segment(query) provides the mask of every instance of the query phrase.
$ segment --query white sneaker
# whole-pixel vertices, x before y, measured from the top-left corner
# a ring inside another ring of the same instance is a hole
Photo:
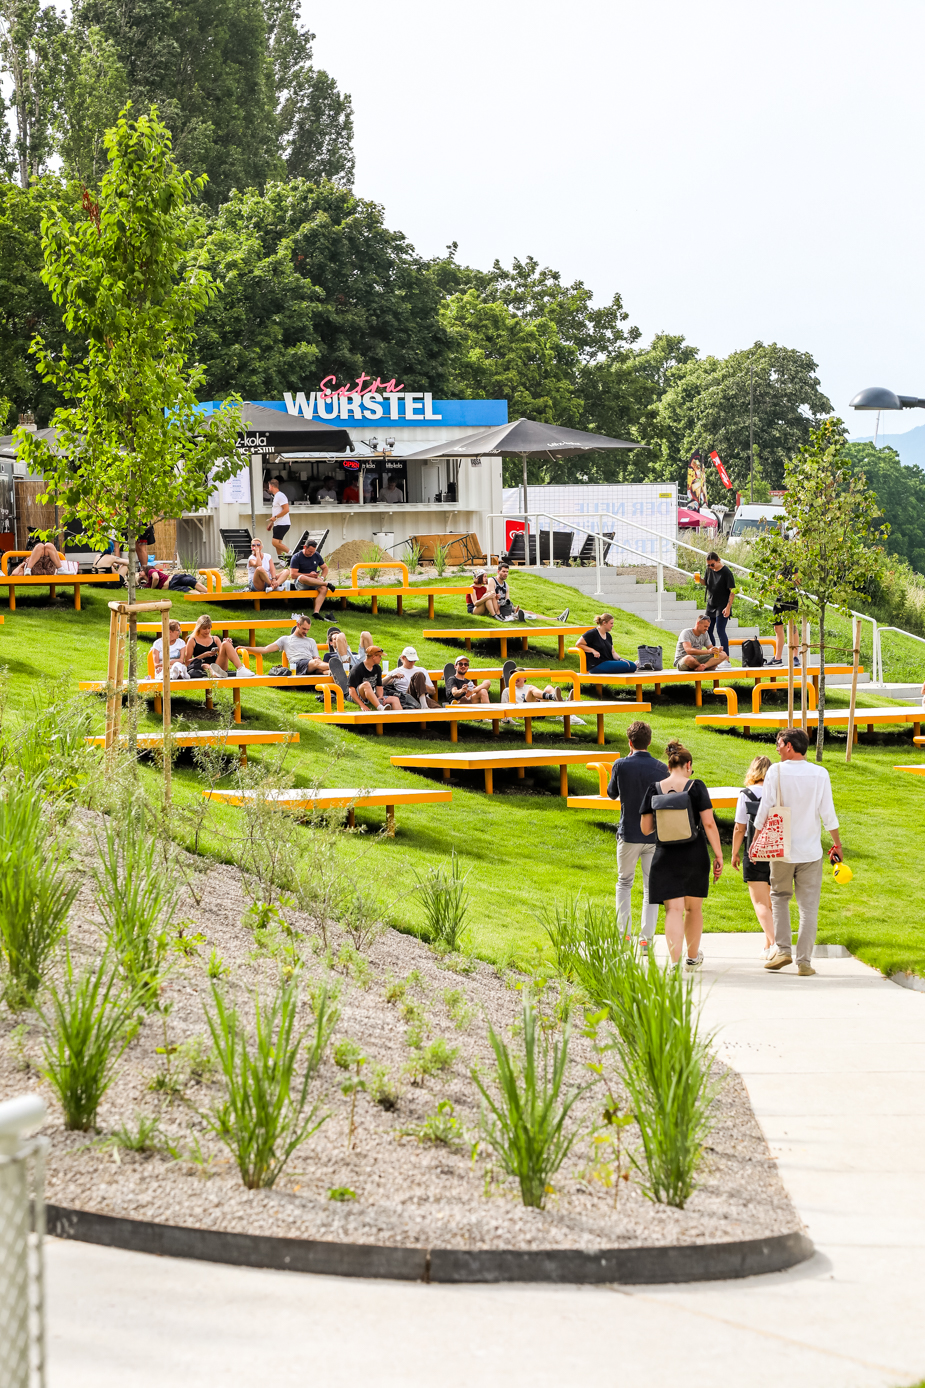
[[[687,969],[692,969],[700,967],[704,961],[704,955],[702,950],[699,950],[695,958],[687,957],[685,961]]]
[[[571,721],[573,725],[583,726],[587,725],[587,720],[585,720],[579,716],[575,715],[571,715]]]
[[[243,665],[236,672],[237,677],[255,677],[255,672],[248,667]]]
[[[727,660],[714,667],[714,670],[718,672],[727,671],[733,669],[733,667],[730,661]]]

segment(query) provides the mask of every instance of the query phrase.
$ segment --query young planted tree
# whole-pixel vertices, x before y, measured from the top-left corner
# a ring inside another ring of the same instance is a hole
[[[754,545],[752,565],[759,579],[760,595],[766,600],[797,600],[800,612],[816,624],[819,632],[819,711],[816,759],[823,759],[825,696],[825,622],[828,609],[855,607],[869,582],[882,574],[886,557],[878,542],[888,533],[875,493],[868,488],[864,474],[853,470],[841,421],[832,417],[822,422],[785,470],[787,530],[791,537],[776,532],[762,537]]]
[[[155,520],[204,507],[216,483],[234,475],[239,413],[232,405],[212,416],[206,429],[196,398],[203,372],[190,358],[197,319],[218,291],[192,247],[203,230],[190,205],[205,181],[177,168],[171,153],[171,136],[155,112],[131,121],[128,106],[104,139],[109,163],[96,201],[85,191],[81,210],[49,202],[42,219],[43,278],[62,314],[67,329],[85,346],[82,358],[66,345],[56,353],[40,335],[30,345],[41,376],[58,390],[66,403],[54,413],[55,447],[23,430],[18,436],[21,457],[46,480],[46,499],[54,497],[60,523],[77,522],[92,541],[124,540],[128,555],[128,601],[135,601],[135,541]],[[129,665],[129,688],[134,691],[137,657],[133,628]]]

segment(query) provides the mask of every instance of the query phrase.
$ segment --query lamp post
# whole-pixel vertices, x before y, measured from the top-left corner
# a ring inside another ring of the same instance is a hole
[[[850,402],[850,407],[857,410],[872,411],[877,410],[877,419],[875,427],[874,444],[876,449],[879,430],[880,414],[881,410],[897,410],[920,407],[925,409],[925,399],[911,396],[901,396],[883,387],[871,387],[858,392]]]

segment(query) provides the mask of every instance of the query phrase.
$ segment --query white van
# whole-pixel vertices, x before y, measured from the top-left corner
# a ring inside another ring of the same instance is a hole
[[[753,539],[773,528],[781,528],[781,519],[786,516],[786,507],[775,503],[758,503],[750,505],[742,505],[737,508],[730,533],[730,539]]]

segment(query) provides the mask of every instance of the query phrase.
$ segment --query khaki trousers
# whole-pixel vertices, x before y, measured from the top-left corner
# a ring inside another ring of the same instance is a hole
[[[648,899],[649,873],[655,850],[655,843],[630,843],[618,838],[617,843],[617,860],[618,876],[616,890],[616,908],[618,920],[624,932],[631,928],[631,897],[637,864],[642,865],[643,895],[641,914],[641,937],[651,941],[656,931],[659,905],[650,903]]]
[[[799,924],[796,957],[796,963],[811,963],[816,936],[823,867],[823,857],[813,862],[793,863],[774,860],[770,861],[770,881],[772,912],[775,930],[775,942],[778,949],[792,954],[792,934],[790,916],[790,900],[795,893],[798,910]]]

